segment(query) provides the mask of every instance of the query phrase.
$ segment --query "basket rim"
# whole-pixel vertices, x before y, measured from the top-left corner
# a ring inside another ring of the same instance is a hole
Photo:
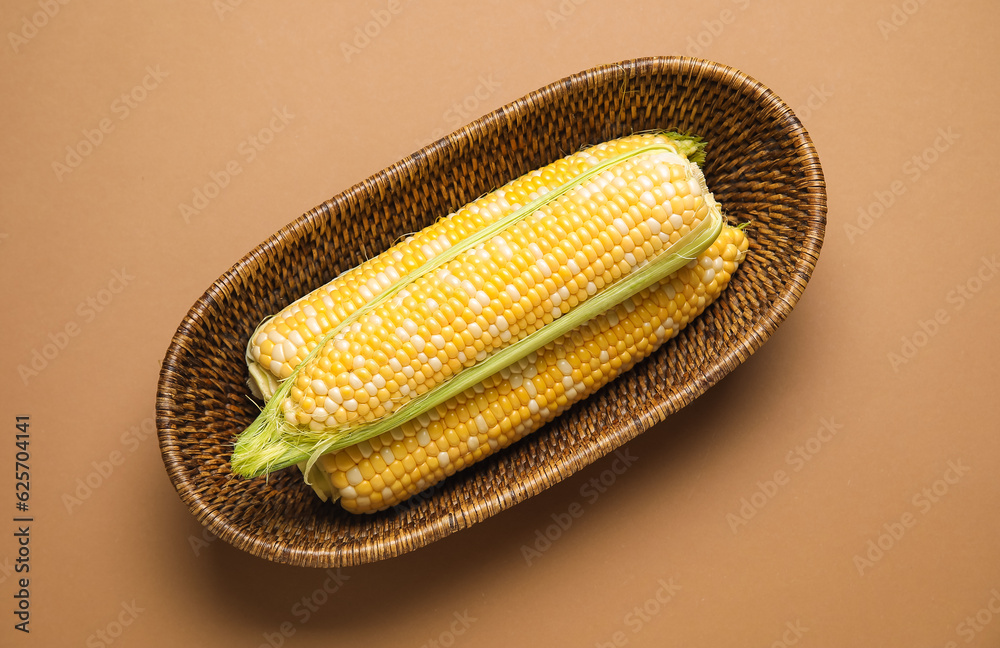
[[[818,155],[810,136],[790,107],[765,85],[736,68],[704,59],[682,56],[651,56],[600,65],[569,75],[520,97],[412,153],[346,189],[281,227],[220,276],[191,306],[172,337],[161,366],[157,384],[156,423],[161,456],[172,484],[196,518],[215,535],[254,555],[277,562],[310,567],[345,566],[365,562],[373,547],[354,546],[346,550],[336,547],[307,549],[277,545],[274,540],[256,535],[230,521],[199,493],[199,484],[187,474],[189,467],[178,449],[181,445],[170,414],[174,400],[169,388],[183,379],[182,360],[190,343],[197,337],[196,327],[202,312],[227,294],[235,281],[291,238],[301,235],[313,220],[329,212],[329,206],[350,203],[372,190],[407,179],[410,167],[425,161],[437,161],[449,147],[488,132],[526,105],[543,102],[568,88],[605,75],[634,75],[657,68],[701,78],[708,77],[745,93],[752,101],[775,113],[775,119],[790,126],[789,136],[796,149],[805,178],[803,183],[809,226],[789,277],[750,329],[710,363],[708,370],[696,376],[680,391],[649,408],[628,424],[629,430],[615,438],[602,438],[597,457],[594,446],[569,447],[564,464],[579,460],[580,467],[568,472],[555,466],[552,485],[634,438],[664,418],[669,407],[687,405],[761,348],[793,309],[815,269],[825,234],[827,204],[825,182]],[[498,491],[494,499],[467,501],[462,515],[436,517],[417,529],[405,529],[390,542],[378,546],[379,559],[397,556],[485,519],[548,488],[534,486],[514,492]]]

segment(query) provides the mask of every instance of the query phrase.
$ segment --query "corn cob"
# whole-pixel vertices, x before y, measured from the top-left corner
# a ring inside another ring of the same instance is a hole
[[[688,160],[701,152],[689,139],[644,134],[589,148],[507,185],[294,304],[253,335],[247,359],[263,393],[275,392],[259,418],[238,440],[232,463],[237,474],[261,474],[308,458],[307,475],[322,454],[392,431],[531,353],[660,280],[707,247],[718,236],[722,216],[696,164]]]
[[[247,363],[251,377],[250,386],[257,395],[269,400],[277,388],[279,380],[287,379],[298,365],[327,333],[363,306],[393,286],[410,277],[419,268],[484,228],[546,194],[553,187],[567,183],[594,166],[615,156],[653,144],[661,145],[698,161],[701,150],[688,139],[673,140],[663,136],[638,135],[600,144],[568,156],[519,178],[475,201],[394,246],[384,253],[350,270],[292,304],[260,326],[251,338],[247,353]],[[683,201],[671,201],[672,213],[683,214]]]
[[[388,508],[522,438],[624,372],[678,333],[722,292],[745,253],[749,242],[741,230],[727,226],[708,250],[679,271],[518,362],[457,395],[427,413],[377,437],[320,457],[309,479],[322,497],[338,499],[344,509],[356,513],[368,513]]]

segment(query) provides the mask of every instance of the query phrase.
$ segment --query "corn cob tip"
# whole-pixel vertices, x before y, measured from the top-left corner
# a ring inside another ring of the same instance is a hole
[[[671,131],[661,131],[656,134],[668,138],[676,144],[679,153],[685,157],[686,159],[700,167],[704,164],[706,157],[706,148],[707,144],[703,138],[696,135]]]

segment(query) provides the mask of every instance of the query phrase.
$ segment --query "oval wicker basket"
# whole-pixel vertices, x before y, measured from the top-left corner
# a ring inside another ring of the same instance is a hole
[[[176,332],[163,363],[158,386],[157,423],[163,461],[180,497],[214,534],[258,557],[301,566],[326,567],[370,562],[407,552],[482,520],[542,491],[615,449],[696,398],[757,350],[789,313],[809,280],[822,245],[827,201],[821,167],[810,137],[789,107],[760,83],[729,67],[695,58],[644,58],[594,68],[553,83],[486,116],[380,172],[308,212],[265,241],[217,280],[193,306]],[[389,247],[400,234],[412,232],[515,177],[587,145],[652,128],[700,134],[708,143],[705,175],[732,223],[750,221],[750,254],[719,301],[676,338],[620,378],[549,425],[502,452],[454,476],[406,504],[376,515],[354,516],[333,505],[319,501],[295,468],[250,481],[233,477],[228,460],[236,437],[254,418],[258,410],[247,397],[244,344],[259,321],[344,270]]]

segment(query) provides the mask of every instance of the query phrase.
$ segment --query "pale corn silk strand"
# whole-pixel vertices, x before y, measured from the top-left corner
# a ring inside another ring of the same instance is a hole
[[[697,175],[710,208],[710,217],[683,240],[660,252],[656,259],[619,286],[617,290],[607,289],[605,297],[584,308],[585,304],[479,364],[464,370],[435,389],[412,400],[382,420],[345,429],[324,430],[320,433],[299,428],[284,420],[278,406],[287,395],[299,370],[322,349],[327,341],[362,316],[421,276],[433,271],[461,253],[486,241],[524,217],[609,168],[631,158],[657,151],[677,153],[677,148],[656,144],[638,148],[608,159],[528,204],[430,261],[350,315],[324,337],[281,385],[257,420],[239,439],[233,460],[235,472],[246,474],[259,474],[288,466],[309,458],[307,472],[321,454],[330,450],[349,446],[399,425],[448,399],[452,395],[502,367],[500,363],[514,362],[604,309],[625,299],[658,279],[643,279],[656,268],[655,276],[661,278],[694,257],[715,239],[708,237],[714,224],[716,236],[722,219],[699,171]],[[664,260],[672,256],[676,264],[663,264]],[[562,326],[549,328],[560,322]]]

